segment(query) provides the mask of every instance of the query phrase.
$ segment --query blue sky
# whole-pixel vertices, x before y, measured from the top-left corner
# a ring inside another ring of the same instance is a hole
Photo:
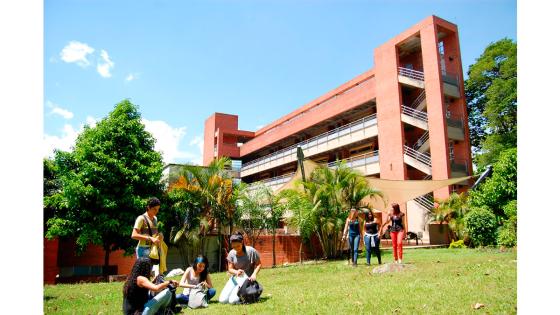
[[[428,16],[433,14],[458,25],[464,73],[489,43],[507,37],[517,40],[516,31],[517,10],[515,1],[252,1],[84,1],[46,0],[44,6],[44,154],[48,155],[53,148],[68,150],[84,124],[91,124],[107,115],[117,103],[126,98],[139,106],[147,128],[157,139],[156,149],[163,151],[165,162],[200,162],[204,120],[214,112],[238,114],[241,129],[254,130],[288,113],[369,69],[373,66],[373,49]]]

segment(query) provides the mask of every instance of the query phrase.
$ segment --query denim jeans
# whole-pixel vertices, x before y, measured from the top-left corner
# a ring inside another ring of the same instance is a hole
[[[352,262],[353,264],[357,264],[358,251],[360,239],[360,235],[359,234],[355,235],[349,233],[348,238],[350,249],[351,256],[352,258]]]
[[[171,302],[172,296],[173,293],[168,289],[164,289],[151,299],[147,302],[145,303],[144,308],[142,315],[151,315],[156,314],[157,311],[164,308],[165,307]]]
[[[136,254],[137,258],[144,257],[149,257],[150,249],[150,247],[138,246],[136,248]]]
[[[373,249],[373,251],[378,259],[378,263],[381,264],[380,245],[380,241],[379,236],[371,236],[366,234],[365,236],[364,234],[364,240],[366,251],[366,261],[369,266],[370,263],[371,253]],[[374,238],[375,244],[374,248],[371,245],[371,239]]]
[[[189,299],[189,295],[181,294],[180,294],[176,296],[177,303],[180,304],[188,304]],[[209,301],[216,293],[216,289],[212,288],[209,288],[207,292],[207,300]]]

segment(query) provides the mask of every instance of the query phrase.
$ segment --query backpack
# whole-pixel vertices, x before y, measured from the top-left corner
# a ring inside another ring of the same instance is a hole
[[[177,305],[176,294],[176,287],[169,283],[168,288],[171,292],[171,300],[169,304],[162,310],[160,310],[159,314],[169,315],[174,314],[180,313],[181,311],[181,307]],[[163,276],[164,275],[159,274],[153,281],[154,284],[160,284],[166,281],[165,280]],[[158,294],[154,294],[152,291],[149,291],[149,294],[150,298],[156,297],[154,296]]]
[[[250,281],[248,280],[243,282],[242,286],[239,289],[237,294],[240,299],[241,304],[245,304],[254,303],[258,301],[263,290],[263,287],[256,281]]]
[[[194,288],[191,288],[189,294],[188,307],[194,309],[201,307],[205,308],[208,307],[207,294],[207,290],[200,286],[198,286]]]

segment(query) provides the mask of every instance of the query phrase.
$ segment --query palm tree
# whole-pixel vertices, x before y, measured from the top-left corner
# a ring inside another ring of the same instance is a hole
[[[468,199],[466,194],[462,193],[458,194],[453,192],[446,200],[436,200],[438,206],[433,208],[429,213],[432,221],[435,221],[439,223],[447,222],[449,227],[449,236],[451,240],[464,240],[466,236],[466,232],[464,222],[464,217],[469,210],[468,205]]]
[[[313,205],[303,192],[291,189],[280,191],[278,197],[285,203],[287,211],[292,212],[288,220],[288,224],[297,228],[300,236],[299,261],[302,265],[303,244],[311,242],[311,237],[315,230],[315,224],[313,213],[316,211],[319,204]],[[314,255],[313,256],[315,259],[315,251],[313,246],[311,246]]]

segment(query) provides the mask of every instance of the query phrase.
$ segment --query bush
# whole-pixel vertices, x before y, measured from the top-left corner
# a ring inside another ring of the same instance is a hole
[[[512,247],[516,246],[517,237],[516,232],[516,217],[514,217],[509,220],[501,227],[498,229],[497,244],[503,246],[508,247]]]
[[[484,207],[482,208],[475,208],[466,214],[465,219],[465,227],[474,246],[481,246],[492,245],[496,243],[496,233],[498,225],[496,217],[488,208]]]
[[[517,200],[511,200],[511,201],[507,203],[504,207],[504,212],[508,219],[509,218],[516,217],[517,213]]]
[[[457,248],[466,248],[466,247],[463,240],[460,240],[452,242],[449,246],[450,249]]]

